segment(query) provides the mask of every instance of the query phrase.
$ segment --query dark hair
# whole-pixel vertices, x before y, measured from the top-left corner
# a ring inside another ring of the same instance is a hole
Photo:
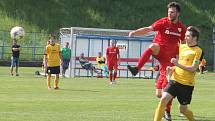
[[[172,7],[175,7],[178,12],[180,12],[181,11],[180,4],[176,2],[170,2],[167,6],[168,9]]]
[[[53,33],[49,35],[49,39],[54,38],[52,39],[56,39],[56,37]]]
[[[193,37],[197,37],[197,41],[198,41],[200,33],[200,31],[197,27],[193,26],[189,26],[187,29],[187,31],[191,32],[191,36]]]

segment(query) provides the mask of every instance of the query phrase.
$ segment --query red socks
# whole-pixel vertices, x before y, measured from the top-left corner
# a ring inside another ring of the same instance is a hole
[[[117,76],[117,74],[118,73],[114,72],[114,76],[113,80],[115,80]]]
[[[111,83],[112,81],[112,73],[110,73],[109,76]]]
[[[138,61],[137,66],[138,70],[140,70],[149,59],[153,52],[151,49],[152,48],[149,48],[145,50]]]
[[[167,103],[165,111],[166,110],[168,112],[170,112],[173,99],[173,98]]]

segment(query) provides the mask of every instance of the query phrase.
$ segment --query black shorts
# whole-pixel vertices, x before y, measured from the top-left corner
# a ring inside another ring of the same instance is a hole
[[[170,94],[174,97],[177,97],[178,100],[181,105],[185,105],[190,104],[192,98],[192,94],[194,87],[195,86],[190,86],[181,84],[173,80],[170,80],[170,81],[167,85],[164,90],[164,92],[168,92]]]
[[[47,67],[47,73],[50,74],[60,74],[60,66],[56,66],[52,67]]]

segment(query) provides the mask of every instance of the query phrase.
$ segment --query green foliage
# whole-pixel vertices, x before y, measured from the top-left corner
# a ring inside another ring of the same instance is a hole
[[[152,22],[162,17],[166,16],[166,6],[171,0],[106,0],[36,0],[0,0],[0,22],[1,30],[10,30],[10,28],[16,25],[24,26],[25,30],[29,32],[31,31],[48,32],[48,33],[52,32],[57,33],[61,27],[69,27],[73,26],[84,27],[105,28],[128,29],[135,29],[139,28],[143,26],[148,26],[152,24]],[[181,15],[181,19],[186,26],[190,25],[194,25],[199,27],[202,33],[200,39],[204,41],[199,42],[203,48],[205,52],[205,56],[208,61],[208,65],[212,67],[213,56],[211,52],[213,51],[212,41],[212,28],[215,24],[215,10],[214,8],[215,4],[214,0],[176,0],[181,4],[182,10]]]
[[[9,67],[0,67],[0,77],[1,83],[0,87],[1,91],[0,96],[0,121],[73,121],[149,121],[153,120],[154,112],[158,103],[158,99],[155,97],[154,80],[142,79],[132,79],[120,78],[117,85],[110,86],[108,83],[108,79],[94,78],[60,78],[60,90],[54,90],[48,91],[46,85],[46,77],[38,77],[34,75],[34,71],[40,70],[40,68],[20,68],[20,77],[10,76],[9,73]],[[197,81],[193,96],[192,102],[189,108],[193,111],[196,118],[200,121],[213,121],[215,118],[214,114],[215,112],[214,108],[215,92],[214,88],[215,82],[215,73],[207,73],[203,75],[197,75]],[[178,103],[176,98],[173,103],[172,111],[171,112],[174,120],[180,120],[178,121],[187,120],[183,117],[179,117]],[[53,84],[53,77],[52,79],[52,86]]]

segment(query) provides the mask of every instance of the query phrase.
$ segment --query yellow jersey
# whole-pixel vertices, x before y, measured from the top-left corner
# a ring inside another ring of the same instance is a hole
[[[60,66],[60,52],[61,48],[60,50],[60,45],[56,43],[53,45],[47,45],[46,48],[47,59],[48,63],[48,67]]]
[[[185,66],[191,66],[195,64],[200,64],[200,61],[203,57],[202,53],[202,49],[200,47],[196,46],[189,47],[187,44],[180,44],[179,51],[179,58],[178,63]],[[195,74],[196,72],[187,71],[180,68],[176,66],[175,70],[172,75],[171,80],[175,80],[175,81],[184,85],[193,86],[194,86],[195,82],[195,78],[194,80]]]
[[[105,57],[96,57],[96,60],[98,64],[98,68],[102,67],[100,66],[105,66],[106,65],[105,62],[106,61]]]

